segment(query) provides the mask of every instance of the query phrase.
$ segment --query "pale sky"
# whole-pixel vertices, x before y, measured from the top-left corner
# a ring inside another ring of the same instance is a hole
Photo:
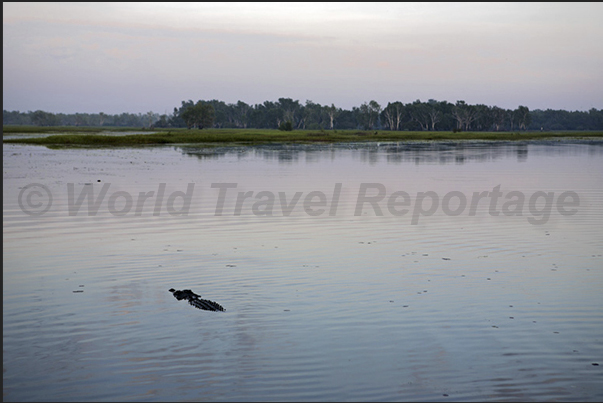
[[[233,104],[239,100],[253,104],[284,97],[350,109],[374,99],[383,106],[395,101],[408,102],[431,99],[514,108],[521,104],[533,109],[585,110],[603,107],[603,3],[299,3],[168,3],[3,3],[3,106],[5,110],[97,113],[146,112],[169,113],[184,100],[216,99]]]

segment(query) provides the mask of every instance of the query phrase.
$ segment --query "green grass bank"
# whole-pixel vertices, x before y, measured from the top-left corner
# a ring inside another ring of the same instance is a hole
[[[145,130],[145,134],[131,134],[127,132],[142,132],[141,128],[105,128],[7,126],[3,128],[3,136],[19,137],[2,140],[7,143],[33,144],[51,146],[144,146],[176,144],[221,145],[251,145],[277,143],[321,143],[386,141],[390,142],[421,141],[457,141],[464,140],[513,141],[570,138],[576,139],[591,138],[603,138],[603,132],[465,132],[391,131],[367,131],[347,130],[323,131],[301,130],[287,131],[256,129],[206,129],[202,130],[168,129]]]

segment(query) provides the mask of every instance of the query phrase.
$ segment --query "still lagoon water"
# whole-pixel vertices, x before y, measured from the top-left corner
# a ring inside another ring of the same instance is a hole
[[[35,146],[3,145],[3,397],[5,401],[172,401],[195,400],[297,401],[338,400],[489,401],[603,401],[603,141],[545,142],[516,143],[440,143],[256,147],[207,149],[182,146],[132,149],[50,149]],[[225,312],[202,311],[174,298],[169,289],[189,289],[225,307]]]

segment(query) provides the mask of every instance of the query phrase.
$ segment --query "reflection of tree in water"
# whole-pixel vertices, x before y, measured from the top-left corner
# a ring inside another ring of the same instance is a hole
[[[248,150],[244,148],[228,147],[203,147],[183,146],[175,147],[175,149],[179,149],[185,155],[198,158],[200,160],[216,160],[235,155],[242,157],[249,154]]]
[[[319,160],[321,157],[318,151],[322,151],[301,146],[291,145],[265,145],[261,146],[241,146],[204,148],[196,147],[178,147],[184,154],[196,157],[201,160],[208,159],[218,159],[235,156],[241,158],[252,156],[266,160],[274,160],[283,163],[289,163],[294,162],[305,156],[305,160]]]
[[[524,145],[518,145],[516,152],[517,154],[517,161],[519,162],[523,162],[527,161],[528,151],[527,144],[522,144]]]
[[[405,145],[401,147],[397,145],[386,148],[387,158],[388,162],[396,164],[409,162],[418,165],[445,165],[450,164],[461,165],[468,162],[483,162],[494,161],[503,158],[507,158],[511,155],[516,154],[518,159],[527,160],[527,144],[523,144],[504,142],[505,143],[482,142],[440,142],[436,143],[425,143]]]
[[[602,141],[580,140],[559,141],[555,140],[539,140],[515,142],[509,141],[500,142],[478,141],[449,142],[357,143],[290,145],[279,144],[252,146],[214,147],[178,147],[184,154],[201,159],[218,159],[235,156],[240,159],[252,156],[285,164],[289,164],[303,159],[307,162],[317,162],[323,159],[333,160],[339,154],[347,154],[351,152],[353,157],[371,165],[383,160],[393,164],[412,163],[419,165],[439,165],[454,164],[459,165],[469,162],[485,162],[516,157],[518,162],[525,162],[528,158],[528,153],[535,155],[565,155],[569,154],[578,155],[587,151],[589,155],[603,155],[603,145]]]

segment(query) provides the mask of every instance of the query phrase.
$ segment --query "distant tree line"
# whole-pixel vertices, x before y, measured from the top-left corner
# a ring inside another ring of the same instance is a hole
[[[152,112],[141,114],[124,113],[113,115],[103,113],[93,114],[80,113],[72,114],[55,114],[38,110],[34,112],[3,111],[3,125],[73,126],[116,126],[150,128],[186,127],[191,128],[260,128],[288,130],[295,129],[326,130],[341,129],[376,130],[478,131],[561,130],[603,130],[603,110],[591,109],[587,111],[543,110],[530,110],[525,106],[518,106],[515,110],[480,104],[472,105],[461,100],[454,103],[430,99],[426,102],[416,101],[411,103],[391,102],[384,106],[372,100],[350,110],[339,108],[334,105],[321,105],[308,100],[304,104],[290,98],[279,98],[277,102],[267,101],[253,106],[239,100],[236,104],[215,100],[184,101],[169,114],[159,114]]]
[[[114,115],[106,114],[102,112],[93,114],[85,113],[66,114],[62,113],[55,114],[39,110],[32,112],[24,112],[3,110],[3,125],[24,125],[47,126],[93,126],[97,127],[102,126],[133,127],[151,127],[154,123],[160,119],[160,115],[156,113],[150,112],[143,114],[123,113]]]

